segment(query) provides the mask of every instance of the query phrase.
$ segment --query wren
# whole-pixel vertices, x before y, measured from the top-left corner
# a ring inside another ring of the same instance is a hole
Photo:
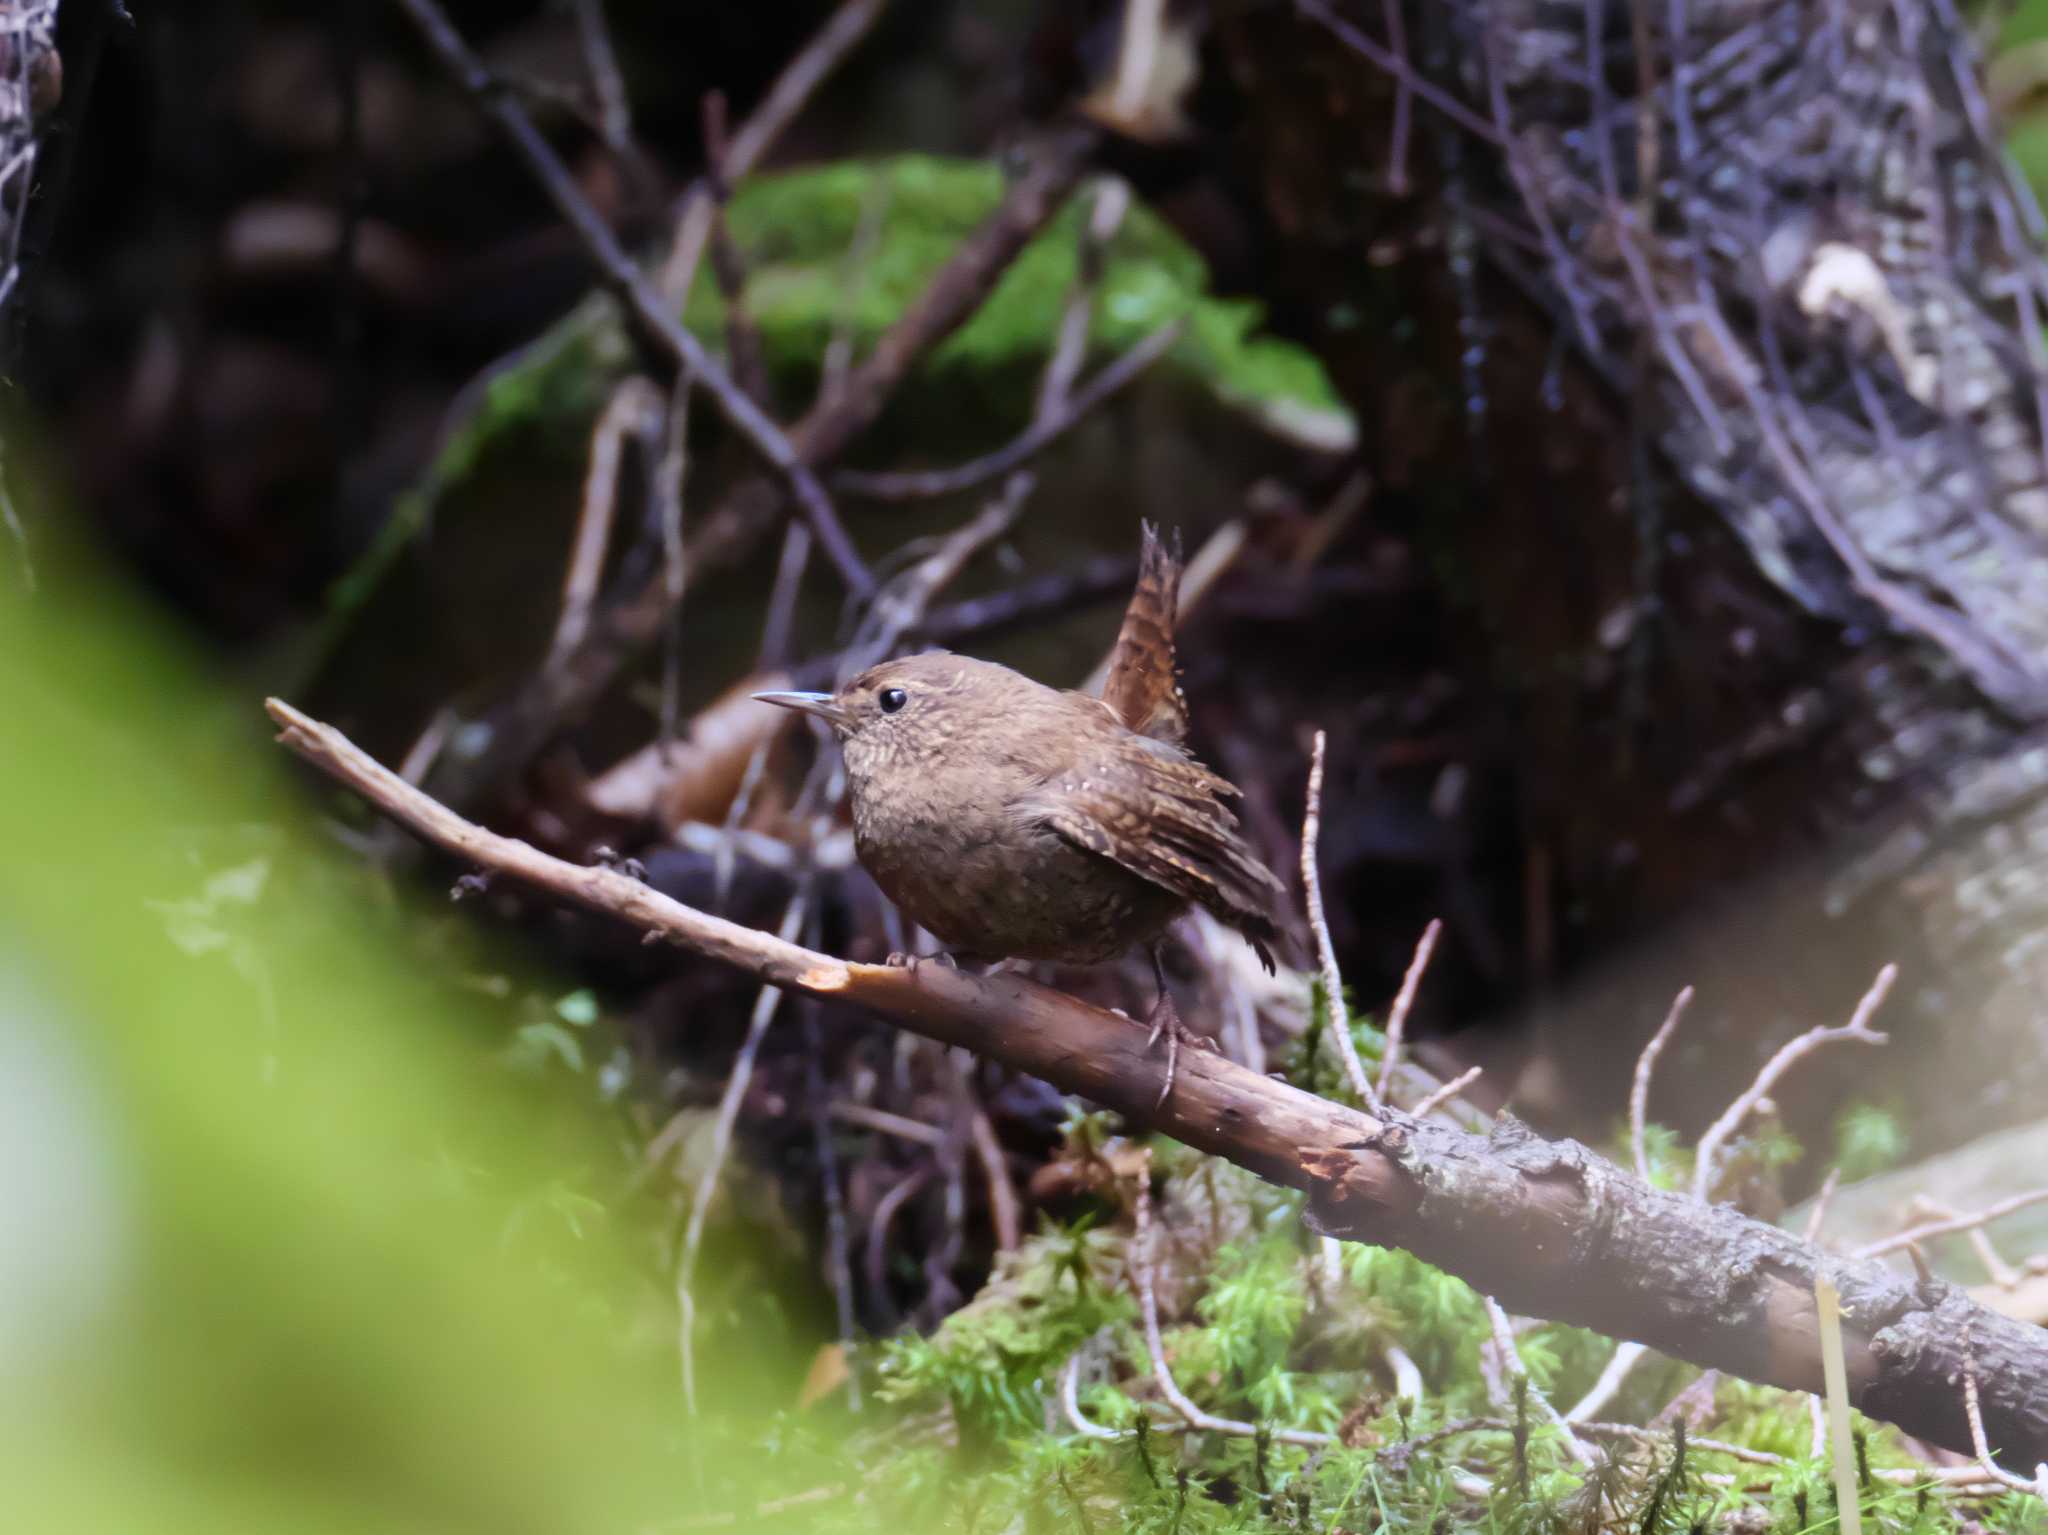
[[[1158,945],[1172,920],[1197,903],[1247,938],[1270,972],[1282,885],[1244,841],[1229,803],[1240,791],[1188,753],[1186,706],[1177,682],[1172,637],[1180,567],[1147,526],[1138,584],[1114,649],[1101,697],[1050,688],[1001,665],[942,651],[909,656],[870,667],[833,693],[769,692],[755,698],[815,715],[829,724],[845,755],[857,857],[887,896],[956,955],[1088,965],[1105,962],[1141,945],[1150,952],[1159,994],[1146,1022],[1171,1038],[1164,1102],[1185,1034],[1166,988]]]

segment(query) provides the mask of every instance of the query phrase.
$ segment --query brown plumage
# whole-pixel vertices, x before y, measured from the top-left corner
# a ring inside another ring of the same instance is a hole
[[[941,652],[896,659],[864,671],[834,694],[769,694],[764,699],[818,714],[830,722],[845,752],[858,857],[884,891],[911,917],[959,954],[1093,964],[1157,941],[1177,914],[1197,903],[1248,938],[1270,970],[1281,884],[1244,842],[1228,803],[1239,791],[1186,753],[1186,704],[1175,678],[1172,626],[1179,568],[1147,527],[1140,581],[1119,637],[1103,698],[1046,687],[1002,665]]]

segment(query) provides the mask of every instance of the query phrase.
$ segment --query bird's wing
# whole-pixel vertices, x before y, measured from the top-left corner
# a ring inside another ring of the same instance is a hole
[[[1177,536],[1171,554],[1149,522],[1142,526],[1142,545],[1138,580],[1111,654],[1101,698],[1130,731],[1178,746],[1185,743],[1189,731],[1186,701],[1178,682],[1174,636],[1181,566]]]
[[[1136,741],[1080,761],[1023,802],[1021,812],[1078,847],[1108,859],[1184,899],[1199,904],[1249,939],[1268,971],[1274,968],[1269,945],[1279,939],[1274,913],[1285,889],[1238,834],[1236,817],[1223,801],[1238,791],[1225,780],[1173,748]]]

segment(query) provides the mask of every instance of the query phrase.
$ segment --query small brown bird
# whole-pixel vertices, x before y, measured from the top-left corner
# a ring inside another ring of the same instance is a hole
[[[1183,1030],[1165,985],[1158,944],[1171,921],[1196,902],[1245,936],[1270,971],[1282,885],[1243,841],[1228,803],[1239,791],[1186,752],[1186,703],[1175,679],[1172,631],[1180,568],[1147,526],[1139,581],[1112,656],[1103,698],[1049,688],[1000,665],[941,651],[901,658],[869,668],[834,693],[768,692],[755,698],[819,716],[831,726],[845,753],[858,858],[889,898],[958,956],[1099,964],[1142,944],[1150,949],[1159,996],[1146,1021],[1171,1038],[1165,1094],[1170,1091]]]

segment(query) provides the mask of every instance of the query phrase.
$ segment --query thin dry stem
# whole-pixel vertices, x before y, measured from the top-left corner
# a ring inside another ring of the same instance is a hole
[[[1841,1179],[1841,1170],[1838,1166],[1830,1169],[1822,1186],[1815,1198],[1803,1232],[1803,1239],[1810,1243],[1817,1242],[1832,1200],[1839,1187]]]
[[[616,515],[618,474],[627,437],[640,433],[651,415],[662,411],[661,395],[651,381],[640,374],[624,379],[610,396],[593,429],[576,530],[564,578],[560,613],[549,653],[551,661],[581,643],[588,628]]]
[[[1123,25],[1112,109],[1119,122],[1133,122],[1141,116],[1152,77],[1165,15],[1165,0],[1129,0],[1124,9]]]
[[[1431,1092],[1416,1104],[1410,1112],[1418,1119],[1424,1118],[1456,1099],[1483,1074],[1483,1067],[1475,1065]]]
[[[1420,984],[1442,932],[1442,920],[1433,918],[1423,932],[1388,1015],[1378,1089],[1380,1101],[1385,1099],[1401,1057],[1407,1020]]]
[[[1319,729],[1314,736],[1302,836],[1301,866],[1308,919],[1313,932],[1328,1020],[1327,1031],[1335,1041],[1349,1081],[1360,1103],[1376,1111],[1381,1101],[1367,1078],[1351,1032],[1340,971],[1329,932],[1317,862],[1326,743],[1325,732]],[[1383,1073],[1382,1090],[1387,1080]]]
[[[945,1131],[919,1120],[863,1104],[835,1101],[827,1109],[831,1117],[843,1123],[875,1131],[928,1147],[936,1147],[945,1140]]]
[[[803,48],[786,64],[752,114],[728,143],[723,172],[734,181],[752,173],[764,153],[792,122],[822,82],[872,29],[889,0],[846,0]],[[713,206],[706,181],[698,180],[684,196],[677,220],[677,232],[660,276],[663,299],[680,309],[689,292],[711,232]]]
[[[832,476],[835,489],[878,500],[928,499],[957,493],[985,484],[1024,464],[1137,379],[1170,350],[1184,330],[1184,321],[1176,319],[1159,327],[1102,368],[1077,389],[1063,396],[1054,410],[1038,416],[1013,441],[985,455],[947,469],[893,472],[842,471]]]
[[[1131,1243],[1129,1263],[1132,1279],[1140,1301],[1144,1333],[1153,1374],[1163,1396],[1190,1428],[1242,1437],[1256,1437],[1263,1431],[1271,1442],[1315,1448],[1336,1443],[1333,1435],[1313,1431],[1279,1428],[1262,1431],[1257,1425],[1208,1413],[1187,1397],[1177,1384],[1165,1356],[1150,1260],[1151,1212],[1148,1157],[1147,1168],[1138,1175],[1135,1206],[1136,1229]]]
[[[630,151],[632,139],[630,102],[603,10],[603,0],[574,0],[581,44],[598,108],[598,125],[608,148],[622,157]]]
[[[682,668],[681,625],[682,604],[687,582],[686,547],[684,537],[684,490],[688,467],[687,436],[690,398],[693,391],[693,380],[686,369],[675,385],[666,414],[662,454],[654,476],[662,539],[664,592],[668,610],[663,660],[660,735],[664,751],[672,745],[679,725]]]
[[[1590,1465],[1594,1457],[1577,1436],[1573,1428],[1536,1386],[1520,1357],[1514,1336],[1514,1329],[1503,1307],[1490,1295],[1483,1298],[1491,1328],[1494,1347],[1502,1368],[1512,1377],[1523,1381],[1528,1398],[1556,1428],[1569,1455],[1582,1465]]]
[[[2006,1471],[1993,1460],[1983,1421],[1975,1360],[1974,1337],[1974,1317],[1965,1322],[1960,1342],[1965,1408],[1972,1442],[1979,1467],[1992,1480],[2002,1487],[2048,1498],[2048,1464],[2037,1469],[2036,1479],[2030,1480]]]
[[[1711,1193],[1719,1155],[1726,1142],[1769,1095],[1780,1078],[1804,1057],[1828,1045],[1846,1042],[1880,1045],[1886,1042],[1886,1036],[1868,1029],[1868,1023],[1899,974],[1896,964],[1888,964],[1881,969],[1845,1027],[1817,1027],[1787,1043],[1766,1063],[1754,1081],[1704,1133],[1697,1146],[1693,1191],[1695,1198],[1706,1201]]]
[[[1879,1257],[1932,1239],[1978,1229],[2005,1216],[2048,1200],[2048,1185],[2004,1199],[1975,1213],[1954,1215],[1919,1225],[1865,1246],[1857,1251],[1856,1256],[1863,1258]]]
[[[1096,295],[1108,245],[1120,227],[1131,201],[1130,185],[1118,176],[1106,175],[1096,179],[1090,209],[1077,237],[1076,273],[1063,310],[1054,345],[1041,376],[1032,420],[1034,425],[1051,420],[1061,413],[1087,355]]]
[[[1575,1424],[1590,1419],[1613,1399],[1636,1365],[1649,1352],[1642,1345],[1632,1342],[1621,1342],[1600,1375],[1580,1400],[1564,1414],[1565,1421]]]
[[[1640,1054],[1635,1070],[1629,1103],[1630,1141],[1636,1175],[1647,1183],[1652,1181],[1647,1152],[1647,1103],[1655,1064],[1677,1027],[1694,996],[1694,989],[1688,985],[1678,992],[1661,1026]]]
[[[785,992],[772,985],[764,985],[758,993],[747,1033],[724,1088],[716,1114],[710,1150],[692,1195],[691,1207],[676,1271],[676,1288],[685,1305],[685,1322],[682,1330],[686,1409],[694,1416],[697,1410],[689,1319],[693,1314],[691,1283],[707,1218],[761,1043],[779,1008]],[[778,936],[785,942],[795,942],[807,917],[808,890],[802,886],[788,903]]]
[[[1063,1413],[1071,1427],[1086,1437],[1101,1440],[1113,1441],[1128,1437],[1128,1431],[1110,1429],[1094,1423],[1084,1416],[1079,1406],[1077,1392],[1081,1350],[1076,1350],[1062,1367],[1059,1378],[1060,1397]]]
[[[987,1183],[992,1225],[995,1230],[998,1252],[1016,1251],[1022,1240],[1022,1217],[1020,1203],[1004,1152],[997,1138],[991,1119],[984,1109],[977,1107],[969,1119],[970,1138]]]

